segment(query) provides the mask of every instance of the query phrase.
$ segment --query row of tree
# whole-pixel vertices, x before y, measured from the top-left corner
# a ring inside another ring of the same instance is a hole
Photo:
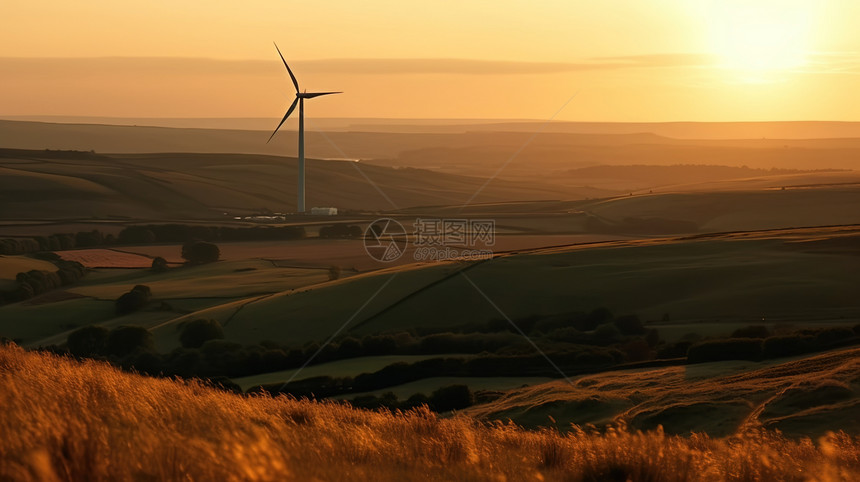
[[[755,361],[799,355],[831,349],[840,346],[860,343],[860,323],[852,328],[844,327],[833,327],[817,329],[806,329],[797,331],[793,333],[763,337],[736,337],[725,339],[706,340],[698,343],[692,344],[687,351],[687,363],[694,363],[730,360],[744,360]]]
[[[195,240],[212,242],[221,241],[249,241],[272,240],[287,240],[302,239],[306,237],[306,232],[304,226],[263,226],[241,227],[211,226],[174,224],[160,224],[156,225],[139,225],[126,227],[118,234],[118,242],[124,244],[175,243],[184,243]]]
[[[265,227],[266,226],[237,227],[201,226],[177,224],[131,226],[124,228],[116,237],[112,234],[105,234],[98,230],[82,231],[75,233],[61,233],[43,236],[4,238],[0,239],[0,255],[20,255],[46,251],[55,251],[123,244],[182,243],[193,241],[247,241],[270,240],[289,240],[306,238],[305,227],[297,226]]]
[[[16,288],[10,291],[0,292],[0,303],[8,303],[26,300],[44,293],[50,290],[59,288],[76,282],[86,275],[86,268],[81,264],[75,261],[62,260],[57,256],[41,256],[53,262],[57,267],[57,271],[35,270],[18,273],[16,277]]]

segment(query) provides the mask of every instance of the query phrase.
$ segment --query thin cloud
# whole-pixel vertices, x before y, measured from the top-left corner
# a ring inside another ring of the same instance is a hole
[[[310,72],[361,75],[434,74],[480,75],[506,75],[549,74],[616,69],[702,66],[712,63],[708,56],[693,54],[661,54],[655,55],[612,57],[597,57],[578,62],[544,62],[455,59],[329,59],[292,61],[291,65],[296,69]],[[104,57],[100,58],[0,58],[0,72],[4,75],[45,75],[71,73],[107,74],[113,73],[217,75],[222,74],[238,75],[269,74],[274,70],[282,68],[276,58],[269,60],[228,60],[197,58],[134,57]]]
[[[607,70],[682,68],[714,68],[720,65],[719,57],[707,54],[675,53],[625,56],[594,57],[575,62],[545,62],[450,59],[329,59],[289,61],[294,70],[317,74],[362,75],[408,75],[412,74],[477,75],[517,75],[556,74]],[[143,57],[61,58],[0,58],[0,75],[10,78],[69,76],[151,75],[168,76],[198,75],[203,76],[229,75],[233,76],[270,75],[283,69],[277,57],[270,60],[231,60],[195,58]],[[860,63],[853,53],[818,52],[809,56],[807,65],[797,70],[804,73],[860,74]]]

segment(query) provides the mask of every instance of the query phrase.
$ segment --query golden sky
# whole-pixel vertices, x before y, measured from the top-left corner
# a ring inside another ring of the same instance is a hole
[[[466,1],[236,1],[212,0],[131,2],[99,0],[26,2],[14,0],[0,3],[0,115],[46,115],[162,117],[280,117],[294,94],[272,43],[277,42],[304,87],[310,90],[343,90],[346,94],[315,99],[307,106],[307,117],[465,118],[550,119],[596,121],[859,120],[860,40],[860,2],[849,0],[740,0]],[[574,93],[574,100],[557,112]]]

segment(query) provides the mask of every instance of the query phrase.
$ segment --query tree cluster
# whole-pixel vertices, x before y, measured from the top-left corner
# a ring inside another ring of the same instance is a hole
[[[305,228],[301,226],[281,226],[275,227],[263,226],[241,227],[210,226],[175,224],[161,224],[159,225],[137,225],[124,228],[118,235],[119,242],[123,244],[177,243],[184,243],[196,240],[211,242],[225,241],[292,240],[306,238]]]
[[[115,309],[117,316],[125,315],[139,310],[147,305],[150,301],[152,296],[151,289],[145,285],[136,285],[134,288],[120,296],[115,302]]]
[[[86,269],[79,262],[63,260],[54,254],[54,257],[44,256],[58,267],[57,271],[34,270],[18,273],[16,277],[16,288],[10,291],[0,292],[0,302],[12,302],[23,301],[51,290],[77,282],[86,274]]]

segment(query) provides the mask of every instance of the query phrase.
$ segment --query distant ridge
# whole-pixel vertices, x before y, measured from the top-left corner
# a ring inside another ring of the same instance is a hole
[[[545,120],[513,119],[397,119],[375,118],[309,118],[309,127],[319,130],[340,131],[423,133],[459,133],[473,131],[537,131],[560,133],[601,134],[622,134],[651,133],[662,136],[683,139],[797,139],[860,138],[860,122],[824,121],[701,122],[580,122],[554,121],[547,124]],[[0,119],[22,121],[70,124],[84,124],[242,130],[272,130],[278,121],[274,118],[255,117],[193,118],[33,115],[4,116],[0,115]],[[286,122],[287,128],[295,128],[294,123]]]

